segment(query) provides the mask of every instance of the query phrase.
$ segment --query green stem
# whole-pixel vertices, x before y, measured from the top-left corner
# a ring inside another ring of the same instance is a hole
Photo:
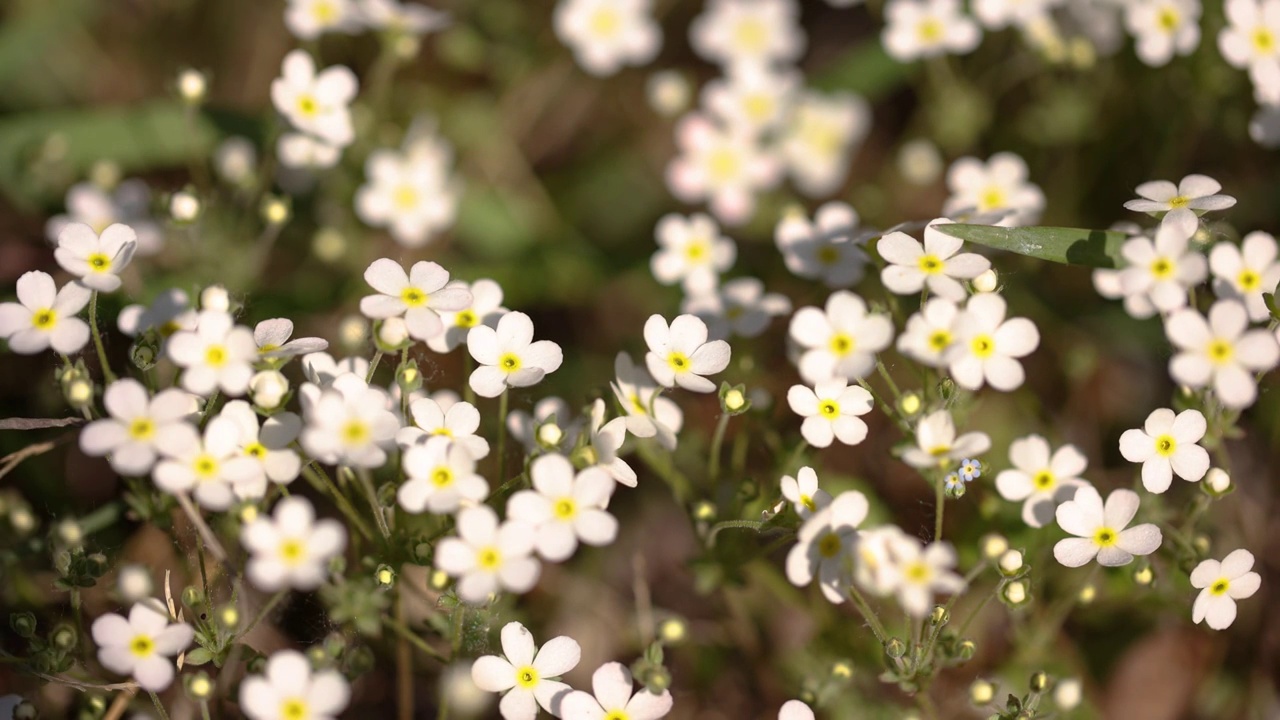
[[[147,691],[156,709],[160,716],[161,720],[169,720],[169,717],[159,698],[155,692]]]
[[[509,388],[504,388],[499,399],[498,421],[499,422],[497,452],[498,471],[497,478],[505,477],[507,425],[507,421],[509,402]]]
[[[373,540],[372,531],[339,488],[335,486],[332,480],[314,460],[310,465],[303,467],[303,476],[318,490],[331,494],[337,506],[356,530],[367,540]]]
[[[366,378],[366,383],[372,382],[375,373],[381,361],[383,354],[381,350],[378,350],[375,354],[371,362]]]
[[[448,664],[448,658],[433,648],[420,638],[408,627],[401,622],[389,616],[384,615],[382,619],[384,626],[393,631],[406,640],[423,653],[443,664]]]
[[[208,704],[208,700],[200,700],[199,702],[201,713],[202,720],[211,720]]]
[[[259,610],[249,623],[238,635],[238,637],[244,637],[262,620],[271,612],[274,608],[289,592],[287,587],[274,594]]]
[[[720,459],[724,437],[731,417],[730,413],[724,412],[719,419],[713,436],[708,459],[708,478],[713,485],[718,478],[720,467]]]
[[[469,379],[474,370],[474,361],[469,351],[463,353],[463,375],[464,373],[463,385],[464,401],[474,406],[476,402],[475,390],[470,385]]]
[[[95,289],[91,294],[88,319],[95,348],[104,378],[107,383],[112,383],[117,379],[108,362],[105,349],[97,323],[97,307],[98,293]]]
[[[765,521],[737,520],[728,520],[715,524],[709,531],[707,535],[707,543],[708,547],[714,547],[715,543],[716,537],[722,530],[729,529],[745,529],[761,531],[765,524]]]
[[[367,468],[360,468],[356,474],[363,489],[366,494],[379,531],[384,539],[389,539],[391,534],[384,512],[379,503],[376,490],[373,484],[371,473]]]
[[[859,612],[868,623],[878,641],[883,645],[888,641],[888,634],[877,615],[857,588],[851,582],[848,586],[849,595]]]
[[[944,478],[940,476],[935,481],[935,521],[933,542],[938,542],[942,536],[943,523],[945,507],[944,482]]]

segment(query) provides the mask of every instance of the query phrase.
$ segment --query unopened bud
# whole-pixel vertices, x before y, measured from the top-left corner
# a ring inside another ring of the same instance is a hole
[[[895,659],[903,657],[906,652],[906,646],[903,641],[895,637],[890,637],[884,644],[884,649],[887,656]]]
[[[135,603],[152,596],[153,584],[150,572],[144,565],[127,565],[120,568],[117,578],[117,590],[125,601]]]
[[[914,185],[927,185],[936,181],[943,171],[943,160],[936,146],[927,139],[920,138],[909,141],[902,146],[897,157],[897,169],[906,181]]]
[[[401,365],[397,372],[396,381],[402,393],[407,394],[414,392],[422,388],[423,382],[422,375],[418,368],[416,361],[410,360]]]
[[[1056,686],[1053,695],[1054,701],[1060,711],[1069,711],[1077,707],[1080,703],[1082,696],[1082,690],[1080,681],[1074,678],[1060,681]]]
[[[389,566],[384,564],[378,566],[374,575],[376,583],[382,588],[385,589],[393,587],[396,579],[396,572]]]
[[[275,370],[265,370],[257,373],[250,379],[250,388],[253,404],[265,411],[273,410],[280,406],[289,390],[289,381],[283,374]]]
[[[233,629],[237,627],[240,621],[240,614],[237,608],[232,605],[228,605],[219,610],[217,616],[218,623],[225,629]]]
[[[660,693],[668,689],[671,684],[671,676],[669,671],[664,667],[655,667],[650,670],[644,678],[645,687],[651,692]]]
[[[922,401],[918,393],[913,392],[909,392],[902,396],[899,402],[899,408],[906,417],[911,417],[917,414],[920,410],[922,406]]]
[[[1096,587],[1092,584],[1087,584],[1079,591],[1077,600],[1081,604],[1090,604],[1096,597]]]
[[[37,621],[35,615],[30,612],[19,612],[10,614],[10,626],[14,633],[20,637],[25,638],[31,638],[35,633],[37,626]]]
[[[13,710],[12,720],[38,720],[39,716],[39,711],[36,706],[23,699]]]
[[[75,629],[69,625],[59,625],[52,633],[50,638],[53,645],[59,650],[63,652],[67,652],[75,648],[78,638]]]
[[[410,340],[406,321],[400,317],[392,317],[382,321],[378,328],[378,337],[379,343],[389,349],[398,349]]]
[[[972,282],[974,290],[979,293],[990,293],[995,291],[998,286],[998,276],[994,269],[989,268],[974,278]]]
[[[262,219],[269,225],[276,226],[282,225],[290,219],[291,213],[291,209],[287,200],[276,196],[268,196],[263,199],[260,207]]]
[[[995,533],[991,533],[983,536],[981,540],[982,551],[985,557],[989,559],[994,560],[1003,555],[1009,547],[1007,539],[1003,536]]]
[[[673,117],[684,111],[688,107],[692,93],[690,82],[683,74],[675,70],[666,70],[657,72],[650,76],[646,84],[646,92],[648,101],[652,109],[663,117]]]
[[[36,526],[36,520],[33,514],[25,507],[20,507],[14,509],[9,516],[9,521],[14,530],[20,535],[25,535],[33,531]]]
[[[935,607],[930,614],[930,622],[934,627],[944,625],[950,620],[950,611],[945,607],[940,605]]]
[[[1041,670],[1032,674],[1029,682],[1029,686],[1032,692],[1039,693],[1044,691],[1048,686],[1049,678],[1047,674]]]
[[[184,682],[185,688],[188,694],[193,700],[200,701],[208,700],[212,696],[214,689],[214,684],[207,674],[202,671],[186,677]]]
[[[88,405],[92,401],[94,393],[94,387],[92,383],[86,379],[82,378],[75,378],[65,385],[65,398],[69,405],[74,408],[82,408]]]
[[[79,523],[73,519],[67,519],[58,523],[56,527],[56,531],[59,541],[65,545],[72,546],[77,546],[81,544],[84,538],[83,530]]]
[[[981,706],[989,704],[994,699],[995,689],[993,684],[983,679],[977,679],[970,685],[969,692],[971,702],[975,705]]]
[[[1007,576],[1012,577],[1018,575],[1024,567],[1023,555],[1020,551],[1011,549],[1001,554],[998,562],[1001,573]]]
[[[450,578],[448,574],[441,570],[434,570],[429,579],[430,586],[434,589],[441,590],[448,586]]]
[[[203,289],[200,295],[200,308],[203,310],[209,310],[219,312],[229,312],[231,304],[229,293],[223,285],[212,285]]]
[[[343,319],[339,327],[339,336],[341,344],[348,349],[355,349],[364,343],[368,329],[367,322],[360,315],[352,315]]]
[[[347,242],[345,237],[339,230],[325,227],[318,230],[312,239],[312,251],[318,259],[326,263],[334,263],[341,259],[347,250]]]
[[[181,71],[177,77],[176,86],[179,95],[185,103],[197,105],[203,102],[207,94],[207,77],[198,70],[188,68]]]
[[[201,210],[201,201],[192,191],[182,190],[174,193],[170,198],[169,211],[172,219],[179,223],[190,223],[196,220]]]
[[[558,447],[564,436],[563,432],[559,426],[554,422],[546,422],[538,427],[536,434],[537,441],[543,447],[547,449],[553,449]]]
[[[181,593],[181,601],[186,607],[194,608],[203,602],[204,598],[203,592],[198,588],[194,586],[186,586]]]
[[[1231,478],[1227,472],[1220,468],[1210,468],[1202,484],[1202,488],[1211,495],[1215,497],[1220,497],[1228,493],[1232,490]]]
[[[976,653],[976,644],[971,640],[966,639],[960,642],[956,648],[956,658],[961,662],[966,662],[972,659]]]
[[[658,634],[662,641],[667,644],[677,644],[683,641],[687,635],[687,625],[683,620],[675,618],[670,618],[663,621],[658,628]]]
[[[1133,578],[1136,584],[1143,586],[1150,586],[1154,580],[1154,573],[1152,567],[1148,565],[1136,570],[1133,574]]]
[[[1003,597],[1008,604],[1015,607],[1024,604],[1027,600],[1027,589],[1025,583],[1021,581],[1007,583],[1003,591]]]
[[[259,510],[257,506],[252,504],[246,504],[240,510],[240,519],[242,524],[248,524],[253,522],[259,517]]]
[[[702,501],[695,504],[693,510],[693,514],[694,518],[700,521],[709,521],[715,519],[717,512],[714,504],[706,501]]]
[[[837,679],[846,680],[852,678],[854,670],[852,664],[846,661],[838,661],[832,665],[831,675]]]

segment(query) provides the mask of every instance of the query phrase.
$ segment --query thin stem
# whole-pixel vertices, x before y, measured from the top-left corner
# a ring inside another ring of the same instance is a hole
[[[943,522],[945,509],[944,478],[940,476],[935,480],[935,521],[933,541],[938,542],[942,536]]]
[[[897,408],[896,401],[901,398],[901,393],[896,383],[892,378],[882,360],[877,359],[877,369],[882,378],[886,381],[895,399],[895,412]]]
[[[727,412],[723,412],[720,417],[715,430],[710,448],[708,463],[708,478],[713,485],[718,478],[720,467],[720,459],[723,441],[731,415]]]
[[[169,717],[159,698],[155,692],[147,691],[154,705],[162,720],[169,720]]]
[[[399,720],[412,720],[414,712],[413,663],[410,645],[412,633],[399,633],[399,640],[396,647],[396,659],[398,703]],[[405,602],[403,593],[397,593],[395,625],[403,626],[405,618]]]
[[[209,526],[195,507],[187,493],[182,492],[176,494],[179,505],[195,527],[197,531],[204,540],[205,544],[217,560],[228,567],[231,575],[228,555]]]
[[[463,366],[464,380],[463,384],[464,396],[464,400],[468,403],[474,406],[476,402],[476,397],[474,389],[470,385],[469,379],[474,369],[474,361],[469,351],[463,353]],[[505,426],[505,418],[503,423]]]
[[[506,477],[505,468],[506,458],[507,419],[509,403],[509,388],[505,388],[500,396],[499,403],[498,421],[499,425],[498,432],[497,458],[498,466],[498,478]]]
[[[366,383],[372,382],[373,377],[378,367],[383,356],[383,352],[379,349],[375,354],[371,362],[366,378]]]
[[[428,656],[443,664],[448,664],[448,658],[425,642],[400,620],[387,616],[382,616],[383,624],[390,630]]]
[[[373,535],[371,529],[328,475],[315,461],[303,468],[303,476],[318,490],[326,491],[333,496],[337,506],[356,530],[367,540],[373,540]]]
[[[244,637],[262,620],[271,612],[274,608],[288,593],[288,587],[274,594],[259,610],[249,623],[238,635],[238,637]]]
[[[888,635],[883,625],[877,615],[857,588],[852,584],[848,584],[849,595],[859,612],[870,626],[877,639],[882,645],[888,641]]]
[[[390,538],[390,532],[384,512],[379,503],[376,490],[373,484],[371,474],[367,468],[360,468],[356,474],[362,487],[366,494],[379,531],[384,539]]]
[[[89,323],[95,348],[104,378],[107,384],[115,381],[116,377],[109,365],[97,321],[97,307],[98,293],[95,289],[91,294],[89,306]]]
[[[116,695],[106,714],[104,715],[103,720],[118,720],[123,714],[137,692],[137,687],[135,686],[126,689]]]
[[[199,701],[201,712],[202,720],[211,720],[211,718],[208,706],[208,701],[203,699]]]
[[[727,520],[716,524],[708,531],[707,540],[708,547],[714,547],[717,535],[723,530],[728,529],[745,529],[754,530],[758,532],[764,527],[766,521],[738,520]]]

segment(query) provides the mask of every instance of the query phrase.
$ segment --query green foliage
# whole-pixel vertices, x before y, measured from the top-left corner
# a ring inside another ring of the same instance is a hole
[[[1012,228],[962,224],[934,225],[938,231],[977,244],[1051,262],[1102,268],[1117,268],[1123,265],[1119,250],[1128,236],[1121,232],[1072,228],[1046,227],[1018,227]]]

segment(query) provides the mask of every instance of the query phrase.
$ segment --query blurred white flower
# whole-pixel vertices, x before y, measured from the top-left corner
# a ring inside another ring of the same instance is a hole
[[[419,36],[445,28],[449,25],[449,15],[424,5],[412,2],[400,2],[396,0],[359,0],[358,8],[361,19],[368,27],[386,32]]]
[[[472,678],[478,687],[488,692],[504,693],[499,705],[499,711],[504,720],[535,720],[539,706],[556,717],[563,717],[562,701],[573,690],[557,678],[575,668],[580,660],[581,650],[577,642],[565,635],[553,638],[540,649],[535,645],[532,634],[519,622],[510,622],[500,631],[503,656],[487,655],[477,658],[471,669]]]
[[[252,332],[246,327],[235,325],[231,315],[222,311],[207,310],[199,313],[195,330],[175,332],[166,343],[166,352],[175,363],[184,369],[181,378],[181,386],[190,392],[206,397],[219,390],[229,396],[238,397],[246,392],[253,373],[253,364],[258,358],[258,349]]]
[[[559,369],[564,358],[560,345],[548,340],[533,341],[534,328],[531,319],[522,312],[510,312],[500,318],[495,328],[479,325],[470,329],[467,338],[468,351],[480,366],[471,373],[468,381],[473,390],[482,397],[498,397],[509,387],[526,387],[539,383],[546,375]]]
[[[1222,55],[1233,67],[1250,70],[1251,74],[1259,67],[1280,61],[1280,0],[1225,0],[1224,7],[1229,24],[1220,31],[1218,38],[1218,46]]]
[[[369,361],[364,358],[352,356],[338,361],[326,352],[317,352],[303,356],[301,362],[305,376],[309,382],[320,388],[329,387],[340,375],[351,374],[363,380],[368,375],[369,367]]]
[[[710,81],[704,86],[701,97],[704,109],[721,122],[749,133],[765,133],[776,129],[789,113],[802,85],[802,76],[795,70],[782,71],[768,66],[748,65],[736,65],[731,67],[727,75]]]
[[[275,652],[268,658],[263,674],[247,676],[240,685],[239,698],[241,710],[252,720],[335,720],[349,704],[350,692],[348,683],[339,670],[331,669],[314,672],[306,655],[296,651],[287,649]]]
[[[1247,549],[1237,549],[1226,556],[1221,562],[1211,559],[1201,561],[1191,573],[1190,580],[1193,587],[1201,589],[1193,605],[1193,620],[1197,625],[1204,620],[1211,629],[1220,630],[1227,628],[1234,622],[1237,613],[1236,600],[1245,599],[1254,595],[1260,587],[1261,579],[1259,573],[1252,571],[1254,556]]]
[[[87,323],[75,316],[91,301],[91,290],[76,282],[70,282],[58,290],[51,275],[40,271],[28,271],[18,278],[16,285],[17,302],[0,303],[0,338],[5,338],[11,351],[20,354],[35,354],[49,348],[64,355],[74,354],[86,345],[90,338],[90,329]]]
[[[1124,432],[1119,441],[1119,448],[1126,461],[1142,464],[1141,474],[1144,487],[1149,493],[1164,493],[1169,487],[1174,474],[1190,482],[1200,481],[1208,470],[1210,462],[1208,452],[1197,443],[1203,438],[1207,429],[1206,418],[1196,409],[1187,409],[1175,415],[1171,409],[1162,408],[1151,411],[1142,429],[1129,429]]]
[[[727,281],[714,291],[703,294],[686,296],[682,303],[681,313],[696,315],[708,325],[708,338],[727,340],[733,335],[748,338],[760,336],[768,326],[772,318],[786,315],[791,312],[790,299],[779,293],[766,293],[762,281],[753,277],[742,277]]]
[[[271,95],[274,106],[297,129],[331,145],[342,147],[351,143],[354,137],[349,106],[357,91],[358,84],[354,72],[343,66],[328,67],[317,74],[314,61],[308,53],[302,50],[293,50],[283,59],[281,76],[272,82]],[[319,3],[327,0],[312,0]]]
[[[153,586],[151,571],[147,565],[122,565],[117,572],[117,589],[123,599],[131,603],[135,603],[151,597]]]
[[[593,695],[583,691],[574,691],[565,696],[560,704],[561,717],[585,720],[657,720],[667,715],[673,707],[673,700],[669,691],[665,689],[660,693],[654,693],[643,687],[633,693],[633,677],[627,667],[617,662],[609,662],[597,669],[592,676]]]
[[[655,278],[663,285],[681,283],[686,295],[713,292],[719,282],[719,275],[731,267],[737,255],[736,244],[721,233],[714,219],[701,212],[687,217],[672,213],[662,217],[654,230],[659,249],[651,258],[650,267]]]
[[[1002,152],[994,155],[985,163],[974,157],[961,158],[953,163],[947,173],[947,185],[951,195],[944,204],[943,213],[949,217],[999,213],[1003,216],[996,224],[1002,226],[1034,225],[1045,205],[1045,197],[1039,186],[1029,182],[1027,165],[1017,154]]]
[[[955,343],[947,350],[945,358],[951,376],[959,386],[972,391],[980,389],[984,383],[997,390],[1010,391],[1022,385],[1025,379],[1025,372],[1018,359],[1029,355],[1039,344],[1039,332],[1032,322],[1025,318],[1006,318],[1007,304],[1003,297],[994,293],[985,293],[971,297],[955,323]]]
[[[856,284],[862,279],[868,258],[861,239],[856,236],[859,220],[857,212],[845,202],[833,201],[819,206],[811,223],[800,211],[786,213],[776,227],[774,234],[775,244],[781,252],[788,270],[801,278],[820,279],[828,288],[847,288]]]
[[[846,379],[839,377],[819,382],[812,389],[804,385],[794,385],[788,390],[787,398],[790,408],[804,419],[801,429],[802,436],[812,446],[822,448],[829,447],[835,438],[845,445],[857,445],[866,437],[868,430],[866,423],[857,416],[870,413],[875,403],[869,391],[857,385],[849,386]]]
[[[59,234],[54,255],[59,266],[76,277],[78,283],[92,290],[107,293],[116,291],[122,283],[119,274],[129,263],[137,247],[137,235],[131,227],[119,223],[108,226],[100,235],[86,224],[73,222],[66,225]]]
[[[1126,26],[1135,39],[1137,56],[1148,66],[1159,67],[1168,63],[1174,55],[1187,55],[1194,51],[1200,40],[1199,22],[1201,9],[1200,0],[1139,0],[1126,6],[1125,19]]]
[[[1280,348],[1271,332],[1264,329],[1250,330],[1248,314],[1242,302],[1228,299],[1216,302],[1210,309],[1207,318],[1193,308],[1183,308],[1169,315],[1165,323],[1166,334],[1177,352],[1169,362],[1170,374],[1176,382],[1194,388],[1211,386],[1219,401],[1228,408],[1239,409],[1252,405],[1258,394],[1254,374],[1272,369],[1280,360]]]
[[[567,458],[560,454],[550,453],[536,457],[529,466],[533,489],[517,491],[508,501],[507,513],[510,520],[522,522],[533,528],[535,550],[545,559],[552,562],[561,562],[572,556],[580,542],[594,546],[604,546],[613,542],[617,534],[618,522],[606,509],[616,485],[613,478],[602,468],[591,467],[577,473]]]
[[[1022,518],[1030,527],[1040,528],[1052,521],[1057,505],[1072,498],[1078,488],[1090,484],[1081,477],[1087,466],[1087,459],[1074,445],[1066,444],[1051,453],[1050,444],[1041,435],[1030,435],[1014,441],[1010,446],[1009,457],[1014,467],[1000,472],[995,479],[996,488],[1004,499],[1015,502],[1023,502]]]
[[[146,183],[139,179],[130,179],[120,183],[111,191],[91,182],[76,183],[68,190],[65,201],[66,214],[55,215],[46,222],[45,233],[50,242],[56,244],[63,230],[73,222],[89,226],[95,233],[101,233],[114,224],[124,224],[135,231],[137,244],[136,252],[141,255],[150,255],[159,251],[163,245],[164,238],[162,230],[150,215],[150,191]]]
[[[91,633],[98,650],[98,658],[104,667],[118,674],[130,676],[145,690],[152,693],[164,690],[171,684],[175,674],[175,668],[171,657],[180,653],[191,644],[195,634],[192,627],[184,623],[169,624],[170,618],[151,606],[161,607],[154,599],[133,604],[128,618],[112,613],[102,615],[93,622]]]
[[[634,488],[637,483],[637,476],[633,468],[618,455],[625,440],[627,419],[623,417],[616,417],[606,422],[605,417],[606,405],[604,399],[597,399],[591,406],[588,444],[590,451],[586,453],[589,467],[601,468],[616,482]]]
[[[689,106],[692,94],[691,83],[680,71],[668,69],[656,72],[650,75],[646,82],[646,96],[650,107],[662,117],[673,117],[685,111]]]
[[[871,123],[871,113],[868,103],[860,96],[847,92],[825,93],[807,90],[800,93],[789,118],[785,121],[780,141],[780,151],[788,173],[801,193],[809,197],[823,197],[835,193],[846,179],[854,150],[868,134]]]
[[[968,294],[959,280],[973,279],[990,268],[990,261],[974,253],[959,253],[963,245],[963,241],[937,229],[938,225],[951,224],[949,220],[937,219],[925,227],[923,244],[903,232],[890,232],[876,242],[876,251],[890,264],[881,271],[881,279],[886,288],[895,294],[910,295],[920,293],[926,286],[930,292],[956,303],[963,302]]]
[[[1162,535],[1158,526],[1149,523],[1127,528],[1138,510],[1140,502],[1137,493],[1126,489],[1115,490],[1108,497],[1105,504],[1097,491],[1089,485],[1078,489],[1073,499],[1058,506],[1056,513],[1058,525],[1068,533],[1077,537],[1064,539],[1054,545],[1054,557],[1066,567],[1080,567],[1096,559],[1100,565],[1107,567],[1121,566],[1131,563],[1135,555],[1149,555],[1161,546]]]
[[[267,358],[285,358],[327,350],[328,342],[321,338],[313,337],[290,339],[294,329],[293,321],[285,318],[276,318],[259,322],[254,328],[253,337],[260,355]]]
[[[743,131],[717,125],[704,115],[692,112],[677,123],[675,133],[679,155],[671,160],[666,169],[666,185],[680,201],[692,204],[707,201],[712,212],[723,223],[737,225],[747,221],[754,214],[756,194],[775,185],[779,181],[780,169],[776,158],[765,150],[754,136]]]
[[[424,261],[415,262],[407,274],[399,263],[385,257],[372,262],[364,274],[365,281],[380,294],[364,296],[360,303],[361,313],[372,319],[403,317],[410,336],[418,340],[426,340],[445,332],[439,311],[461,311],[472,303],[472,296],[466,288],[449,284],[449,273],[437,263]]]
[[[130,336],[136,336],[155,328],[164,339],[181,330],[195,330],[199,314],[191,307],[188,294],[176,288],[158,293],[148,306],[134,304],[124,307],[118,316],[117,325],[121,332]]]
[[[678,386],[694,392],[706,393],[715,392],[715,384],[704,376],[718,374],[727,367],[731,356],[730,346],[723,340],[708,340],[707,325],[694,315],[679,315],[669,324],[661,315],[653,314],[644,325],[644,338],[649,350],[645,358],[648,371],[663,387],[672,388]]]
[[[433,351],[439,353],[447,353],[464,343],[471,328],[481,324],[496,328],[498,320],[509,311],[502,304],[504,292],[498,283],[489,279],[480,279],[470,283],[456,279],[450,281],[450,287],[463,289],[471,294],[471,300],[468,306],[453,311],[443,310],[438,313],[444,327],[444,332],[427,339],[427,346]]]
[[[426,511],[436,514],[450,514],[462,507],[482,502],[489,493],[488,483],[475,472],[475,459],[464,446],[445,436],[433,436],[407,448],[402,456],[402,466],[408,479],[400,486],[397,496],[400,505],[409,512],[416,514]],[[429,400],[419,400],[415,402],[433,402]]]
[[[692,21],[689,31],[691,44],[695,52],[702,58],[726,67],[743,64],[766,65],[774,63],[788,63],[798,59],[805,49],[806,37],[798,21],[799,7],[795,0],[711,0],[704,11]]]
[[[165,389],[151,399],[143,384],[131,378],[124,378],[108,385],[103,395],[103,403],[108,416],[89,423],[80,433],[79,442],[81,450],[91,456],[107,456],[113,468],[122,475],[139,476],[147,474],[155,463],[159,452],[164,448],[188,445],[199,441],[195,428],[186,420],[193,419],[198,409],[194,396],[175,388]]]
[[[369,155],[365,165],[366,183],[356,191],[355,209],[361,220],[374,227],[386,227],[397,242],[409,248],[421,247],[453,223],[462,188],[449,176],[453,153],[451,147],[435,133],[423,131],[406,139],[403,150],[378,149]]]
[[[890,547],[892,559],[889,569],[892,578],[889,582],[894,588],[894,592],[907,614],[919,618],[928,614],[935,594],[956,594],[964,591],[966,584],[963,579],[953,571],[957,561],[955,550],[949,544],[942,542],[932,542],[926,545],[912,537],[901,535]]]
[[[626,413],[626,426],[629,433],[639,438],[656,437],[660,445],[670,451],[675,449],[677,442],[676,436],[683,424],[683,414],[678,405],[669,399],[660,396],[661,388],[645,368],[636,365],[627,353],[619,352],[615,359],[615,380],[610,384],[618,403]]]
[[[815,716],[813,710],[806,704],[799,700],[789,700],[779,709],[778,720],[815,720]],[[831,4],[835,5],[840,2],[844,2],[844,0],[828,0]]]
[[[295,37],[304,40],[313,40],[327,32],[341,32],[350,33],[359,30],[359,10],[351,0],[288,0],[284,18],[286,26]]]
[[[329,561],[341,553],[346,544],[346,531],[339,521],[331,519],[316,520],[312,503],[300,496],[291,496],[278,501],[271,517],[259,516],[242,528],[241,541],[251,554],[246,567],[246,573],[254,587],[265,592],[274,592],[283,588],[313,590],[325,581],[329,573]]]
[[[904,62],[947,54],[966,54],[976,48],[981,39],[981,30],[976,22],[963,13],[959,0],[888,0],[885,9],[886,26],[882,33],[882,40],[887,53],[896,60]]]
[[[981,455],[990,448],[990,437],[981,432],[970,432],[957,437],[954,423],[948,410],[938,410],[921,419],[916,426],[916,447],[906,449],[903,454],[903,461],[919,469],[934,469],[945,466],[952,462]]]
[[[235,186],[246,186],[253,182],[258,163],[257,150],[253,142],[247,138],[240,136],[232,136],[222,141],[215,150],[212,160],[215,171],[226,182]],[[133,226],[139,235],[139,252],[146,254],[143,229],[136,222]]]
[[[612,75],[626,65],[637,66],[647,64],[656,56],[662,44],[661,26],[652,18],[652,0],[559,0],[553,14],[553,25],[557,37],[570,48],[579,66],[591,75],[600,76]]]
[[[1063,5],[1067,0],[973,0],[973,12],[984,27],[990,30],[999,30],[1011,25],[1024,27],[1035,21],[1043,21],[1047,19],[1050,11],[1055,7]]]
[[[559,397],[549,396],[541,399],[535,404],[531,413],[521,409],[512,410],[506,419],[506,423],[511,436],[521,442],[528,453],[533,454],[542,450],[549,450],[567,453],[571,452],[576,443],[578,435],[586,421],[584,417],[575,418],[567,403]]]
[[[304,133],[294,132],[285,132],[277,140],[277,152],[281,165],[286,168],[309,169],[323,169],[335,166],[341,156],[342,147]]]
[[[876,355],[891,344],[893,336],[893,324],[890,318],[883,314],[868,312],[865,302],[858,295],[840,289],[830,295],[823,310],[813,307],[800,308],[792,317],[788,334],[801,350],[798,366],[801,377],[808,383],[816,383],[838,377],[850,380],[857,380],[869,374],[875,366]]]
[[[833,499],[829,505],[813,513],[800,528],[797,535],[797,543],[789,552],[785,562],[787,579],[793,584],[800,587],[807,586],[816,578],[820,589],[828,601],[837,604],[843,603],[846,598],[850,578],[848,568],[858,542],[858,527],[866,517],[869,503],[861,492],[846,491]]]
[[[370,386],[360,377],[345,373],[336,378],[331,385],[320,390],[313,400],[303,402],[306,423],[299,440],[308,455],[324,463],[365,468],[381,467],[386,461],[385,447],[392,445],[400,424],[398,418],[388,408],[388,397],[383,390]]]
[[[500,524],[496,512],[486,505],[463,508],[456,517],[457,537],[445,537],[436,546],[434,560],[437,568],[458,579],[456,587],[459,598],[473,606],[488,603],[491,594],[504,590],[522,594],[533,587],[540,575],[540,564],[532,555],[535,539],[533,528],[526,523],[512,520]],[[489,690],[481,681],[477,677],[477,683]]]
[[[205,426],[202,439],[193,433],[175,435],[175,439],[159,448],[163,457],[152,471],[156,487],[173,495],[191,493],[199,505],[212,511],[226,511],[236,499],[254,500],[264,497],[267,485],[264,468],[254,459],[240,453],[241,435],[239,425],[229,417],[216,416]]]
[[[1240,247],[1228,242],[1217,242],[1209,253],[1209,267],[1214,277],[1213,284],[1214,292],[1219,298],[1240,300],[1245,304],[1251,322],[1262,322],[1271,315],[1263,298],[1263,293],[1274,293],[1280,283],[1280,264],[1277,260],[1277,243],[1273,236],[1265,232],[1255,231],[1245,236]]]

